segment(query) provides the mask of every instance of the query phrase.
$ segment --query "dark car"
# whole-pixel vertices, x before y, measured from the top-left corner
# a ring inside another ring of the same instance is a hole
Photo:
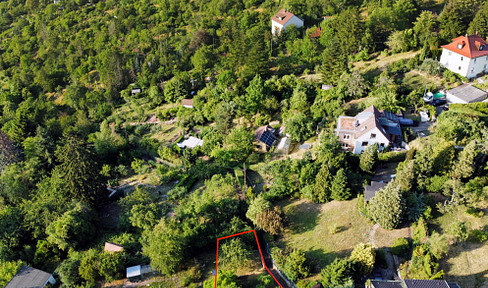
[[[431,105],[435,106],[439,106],[443,105],[447,103],[446,99],[438,98],[436,99],[434,99],[431,104]]]

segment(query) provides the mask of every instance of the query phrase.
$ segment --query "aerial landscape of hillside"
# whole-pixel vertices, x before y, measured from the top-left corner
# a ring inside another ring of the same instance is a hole
[[[235,0],[0,0],[0,288],[77,287],[330,288],[488,288],[488,39],[488,0]]]

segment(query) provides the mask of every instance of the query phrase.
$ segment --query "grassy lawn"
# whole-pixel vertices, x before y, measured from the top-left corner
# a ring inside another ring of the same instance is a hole
[[[174,141],[180,136],[184,133],[181,128],[177,127],[175,123],[171,124],[167,124],[163,122],[158,124],[153,124],[158,126],[157,130],[156,128],[152,134],[151,132],[151,138],[155,138],[159,142],[164,145],[168,145],[173,144]]]
[[[392,63],[402,60],[408,60],[412,58],[421,51],[407,51],[409,52],[399,53],[387,56],[380,55],[372,60],[366,61],[362,61],[353,63],[354,69],[358,69],[362,73],[371,73],[377,75],[381,74],[381,71],[386,69],[386,67]]]
[[[433,76],[426,73],[420,73],[419,71],[413,70],[408,72],[403,75],[402,84],[407,87],[411,89],[416,89],[420,88],[431,87],[433,84],[435,90],[442,88],[442,78]]]
[[[285,200],[279,203],[287,217],[289,224],[281,240],[289,247],[302,249],[306,252],[307,258],[311,260],[312,264],[312,271],[311,280],[316,280],[320,278],[319,274],[321,269],[338,257],[348,257],[350,253],[358,243],[370,243],[370,233],[374,224],[359,214],[357,207],[358,198],[347,201],[334,201],[323,204],[316,204],[306,200]],[[378,248],[385,247],[391,247],[396,239],[400,237],[409,237],[410,233],[409,225],[406,224],[398,229],[390,231],[379,228],[373,235],[374,243]],[[338,232],[334,233],[334,227]]]
[[[449,281],[456,281],[462,288],[488,287],[488,266],[487,262],[488,256],[488,246],[485,241],[484,244],[468,242],[452,245],[447,256],[441,263],[441,267],[446,273],[446,279]],[[453,211],[438,218],[433,221],[433,228],[443,233],[448,233],[449,227],[455,222],[460,221],[467,222],[471,229],[482,229],[488,227],[488,209],[484,209],[485,216],[478,218],[469,215],[465,213],[467,207],[463,206],[459,206]]]
[[[357,243],[364,242],[369,242],[369,233],[373,225],[360,215],[356,207],[357,199],[353,200],[340,202],[334,201],[323,204],[315,204],[306,200],[282,201],[281,205],[286,215],[289,222],[289,226],[286,230],[282,239],[289,247],[302,249],[307,252],[307,256],[312,262],[313,273],[319,273],[322,268],[331,262],[337,257],[347,257]],[[331,233],[337,226],[338,233]]]

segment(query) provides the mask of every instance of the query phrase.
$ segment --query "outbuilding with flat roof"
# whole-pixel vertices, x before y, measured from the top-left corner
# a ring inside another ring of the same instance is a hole
[[[454,103],[465,104],[477,102],[481,102],[487,99],[488,96],[487,92],[477,88],[472,85],[466,83],[458,87],[451,89],[447,91],[446,98],[449,103]]]

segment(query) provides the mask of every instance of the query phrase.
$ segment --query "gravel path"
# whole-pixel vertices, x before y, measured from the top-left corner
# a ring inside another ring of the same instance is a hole
[[[369,239],[369,241],[376,249],[377,247],[374,240],[375,233],[378,228],[380,228],[379,224],[376,223],[372,228],[371,232],[370,230]]]

